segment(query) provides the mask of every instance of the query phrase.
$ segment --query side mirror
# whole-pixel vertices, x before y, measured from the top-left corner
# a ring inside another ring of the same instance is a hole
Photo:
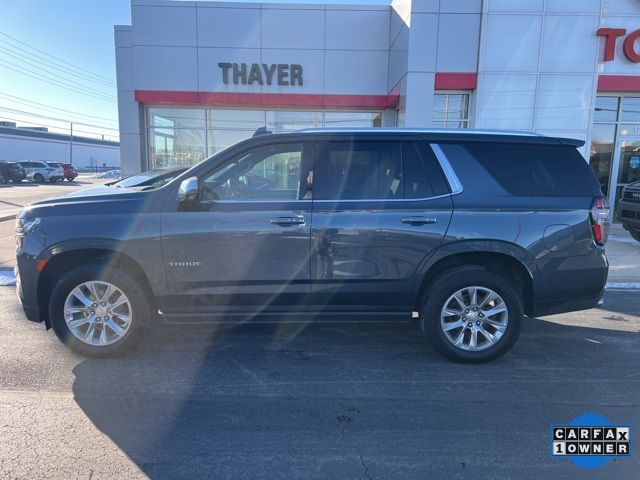
[[[181,202],[186,202],[195,200],[198,197],[199,189],[198,181],[197,177],[191,177],[182,181],[179,187],[178,194],[178,200]]]

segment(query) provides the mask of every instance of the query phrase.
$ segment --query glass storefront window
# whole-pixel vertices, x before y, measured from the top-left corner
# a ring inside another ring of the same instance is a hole
[[[308,128],[318,128],[323,126],[323,112],[305,111],[266,111],[266,126],[269,131],[278,132],[285,132]]]
[[[597,96],[596,101],[590,159],[590,165],[598,177],[603,193],[608,197],[611,208],[615,210],[623,187],[629,183],[640,179],[640,97],[610,96]]]
[[[624,97],[622,100],[622,106],[620,116],[620,120],[623,122],[640,122],[640,97]]]
[[[207,111],[207,127],[214,129],[232,129],[249,130],[253,132],[257,129],[265,126],[265,110],[227,109],[212,109]]]
[[[307,128],[339,126],[354,127],[382,127],[382,112],[354,111],[310,111],[288,110],[263,110],[220,108],[192,108],[148,107],[146,116],[148,159],[147,169],[193,165],[227,147],[252,136],[258,128],[265,127],[272,132],[284,132]]]
[[[147,128],[149,151],[149,164],[150,169],[184,166],[190,166],[202,161],[205,157],[205,129],[165,128]]]
[[[594,117],[594,122],[615,122],[617,119],[619,99],[618,97],[614,97],[598,96],[596,99],[596,103]]]
[[[205,128],[205,113],[204,109],[196,108],[170,108],[158,107],[158,108],[148,108],[148,126],[156,126],[180,128]]]
[[[325,112],[324,125],[326,127],[382,127],[382,113],[372,112]]]
[[[611,124],[595,124],[592,135],[592,140],[589,164],[599,180],[603,193],[607,195],[613,155],[613,151],[615,135],[615,125]]]
[[[621,145],[620,162],[618,184],[628,184],[640,180],[640,141],[623,141]]]
[[[434,96],[433,119],[433,124],[440,127],[451,128],[468,128],[468,116],[469,94],[448,94],[436,93]]]

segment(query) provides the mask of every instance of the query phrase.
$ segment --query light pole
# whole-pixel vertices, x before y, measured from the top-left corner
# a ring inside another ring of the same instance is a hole
[[[73,123],[70,123],[70,145],[69,160],[69,164],[72,165],[73,157],[72,153],[73,145]]]

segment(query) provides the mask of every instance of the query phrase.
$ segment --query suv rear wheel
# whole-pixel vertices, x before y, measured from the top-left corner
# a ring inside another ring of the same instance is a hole
[[[518,289],[507,279],[480,266],[469,266],[454,269],[444,272],[431,283],[422,311],[421,324],[424,334],[439,351],[452,360],[464,363],[479,363],[491,361],[501,356],[511,348],[519,336],[523,318],[523,311],[521,295]]]
[[[149,300],[135,280],[124,271],[97,264],[86,264],[76,267],[58,281],[52,293],[49,308],[49,314],[54,331],[60,340],[70,348],[86,356],[103,357],[120,354],[136,345],[140,340],[151,317],[151,308]]]

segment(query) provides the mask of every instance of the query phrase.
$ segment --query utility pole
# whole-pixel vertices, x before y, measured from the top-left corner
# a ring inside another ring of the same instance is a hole
[[[69,164],[72,165],[73,157],[72,153],[73,145],[73,123],[70,123],[70,145],[69,160]]]

